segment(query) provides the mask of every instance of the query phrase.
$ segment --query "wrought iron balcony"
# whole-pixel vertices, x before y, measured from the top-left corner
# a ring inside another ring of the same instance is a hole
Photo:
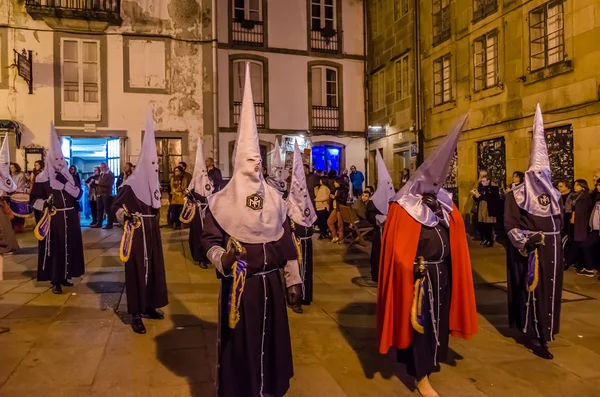
[[[235,44],[260,47],[264,45],[264,25],[262,21],[244,20],[234,20],[232,22],[232,42]]]
[[[312,106],[312,129],[316,131],[339,131],[340,127],[340,111],[338,107],[324,106]]]
[[[311,50],[316,52],[337,53],[339,52],[339,34],[335,29],[324,28],[319,30],[311,30]]]
[[[54,18],[74,19],[107,22],[111,25],[121,25],[120,10],[120,4],[121,0],[25,0],[27,12],[35,19],[43,19],[47,17]]]
[[[257,128],[265,128],[265,103],[254,103],[254,106],[256,118]],[[239,120],[241,112],[242,104],[241,102],[233,102],[233,121],[235,126],[239,125]]]

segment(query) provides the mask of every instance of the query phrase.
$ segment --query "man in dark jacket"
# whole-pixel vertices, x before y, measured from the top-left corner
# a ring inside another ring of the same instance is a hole
[[[223,180],[221,171],[214,165],[214,158],[207,158],[206,163],[207,171],[209,177],[213,183],[215,191],[216,192],[220,191],[222,187]]]
[[[112,191],[115,178],[114,175],[105,162],[101,162],[100,167],[101,173],[99,178],[95,180],[96,188],[98,212],[97,223],[90,225],[90,228],[95,228],[112,229],[113,225],[113,213],[111,209],[113,198]],[[107,219],[107,223],[104,227],[102,225],[105,213],[106,215]]]

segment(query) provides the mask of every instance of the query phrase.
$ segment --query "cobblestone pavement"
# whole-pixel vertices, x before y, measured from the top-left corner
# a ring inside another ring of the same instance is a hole
[[[135,335],[126,323],[123,266],[118,257],[119,230],[84,229],[87,274],[62,295],[52,295],[46,283],[35,282],[36,244],[31,234],[19,236],[23,252],[5,258],[5,281],[0,282],[0,326],[9,326],[12,332],[0,335],[0,397],[35,396],[54,397],[87,396],[212,396],[215,362],[217,283],[214,270],[202,270],[191,263],[186,231],[162,230],[170,300],[164,321],[147,321],[148,335]],[[507,329],[504,252],[501,247],[486,249],[473,244],[472,248],[480,326],[480,333],[470,341],[451,340],[451,360],[432,380],[442,397],[569,396],[600,397],[600,280],[575,275],[571,269],[566,276],[561,332],[551,348],[556,358],[550,362],[537,358],[514,340],[514,333]],[[295,374],[288,397],[321,397],[408,396],[417,395],[393,354],[382,356],[377,353],[375,329],[376,288],[365,286],[369,271],[367,250],[359,247],[351,248],[315,240],[315,303],[301,315],[289,313],[294,354]]]

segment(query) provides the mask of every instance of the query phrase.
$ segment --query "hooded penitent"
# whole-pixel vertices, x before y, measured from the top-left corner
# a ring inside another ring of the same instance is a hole
[[[50,133],[50,145],[48,154],[45,160],[45,166],[43,172],[36,177],[36,182],[45,182],[49,180],[52,188],[56,190],[64,190],[65,185],[56,179],[56,172],[61,174],[68,180],[67,185],[74,186],[73,176],[69,173],[68,166],[61,149],[61,144],[56,132],[53,122],[51,122]]]
[[[281,148],[278,140],[276,140],[274,148],[271,154],[271,171],[267,179],[268,184],[276,189],[281,192],[286,192],[287,184],[285,180],[284,173],[285,158]]]
[[[529,167],[525,174],[524,183],[514,188],[513,192],[515,200],[518,206],[532,215],[542,217],[547,217],[560,214],[561,208],[561,194],[553,186],[551,178],[551,173],[545,137],[543,120],[539,103],[536,108],[533,130],[533,140],[530,158]]]
[[[282,225],[286,218],[286,207],[280,193],[265,182],[262,175],[262,167],[250,79],[249,65],[246,65],[246,70],[244,92],[236,145],[233,176],[224,189],[208,198],[209,207],[214,217],[223,230],[229,235],[244,243],[265,243],[279,240],[284,232]]]
[[[147,115],[146,125],[142,147],[137,164],[133,172],[121,186],[130,186],[136,197],[145,204],[156,209],[160,208],[161,204],[161,195],[160,191],[161,187],[158,174],[158,160],[154,130],[154,122],[152,112],[150,109]]]
[[[377,149],[376,154],[377,169],[378,173],[377,188],[371,199],[373,203],[382,216],[378,215],[377,217],[379,222],[383,223],[388,212],[389,203],[394,198],[395,194],[393,183],[382,157],[379,151]]]
[[[302,161],[302,155],[296,142],[294,142],[294,149],[292,173],[290,192],[286,203],[289,217],[297,224],[308,227],[313,225],[317,218],[316,213],[309,195],[306,182],[306,178]]]
[[[192,180],[188,188],[189,191],[193,191],[202,196],[206,197],[214,192],[214,188],[213,183],[208,176],[206,165],[204,158],[202,141],[199,137],[198,140],[194,170]]]
[[[11,193],[15,191],[17,187],[10,175],[10,156],[8,142],[8,134],[6,134],[0,151],[0,195],[3,193]]]
[[[429,207],[422,203],[423,194],[428,193],[435,194],[441,206],[443,217],[441,221],[448,226],[448,217],[453,207],[452,194],[441,188],[446,180],[455,150],[457,146],[459,135],[467,119],[467,115],[464,115],[454,128],[446,137],[442,143],[424,162],[411,177],[394,198],[408,213],[412,217],[424,226],[432,227],[438,224],[440,220]]]

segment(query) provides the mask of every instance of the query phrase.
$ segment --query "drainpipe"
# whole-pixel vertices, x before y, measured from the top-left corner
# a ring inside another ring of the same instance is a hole
[[[419,0],[414,0],[414,22],[413,39],[414,57],[415,77],[414,81],[415,97],[415,133],[417,144],[417,167],[422,164],[424,157],[424,143],[422,127],[422,97],[420,88],[421,76],[421,62],[420,39],[420,4]]]
[[[368,82],[368,61],[367,54],[368,56],[367,26],[368,22],[367,9],[368,0],[363,1],[363,53],[364,59],[363,63],[364,77],[364,105],[365,141],[365,155],[364,159],[365,171],[365,183],[369,183],[368,175],[369,171],[368,162],[369,157],[368,124],[368,97],[369,93]]]
[[[217,47],[217,0],[212,0],[211,18],[212,24],[212,41],[211,45],[212,49],[212,90],[213,112],[213,155],[215,162],[219,168],[224,168],[219,165],[219,128],[218,105],[218,63],[217,54],[218,56]]]

